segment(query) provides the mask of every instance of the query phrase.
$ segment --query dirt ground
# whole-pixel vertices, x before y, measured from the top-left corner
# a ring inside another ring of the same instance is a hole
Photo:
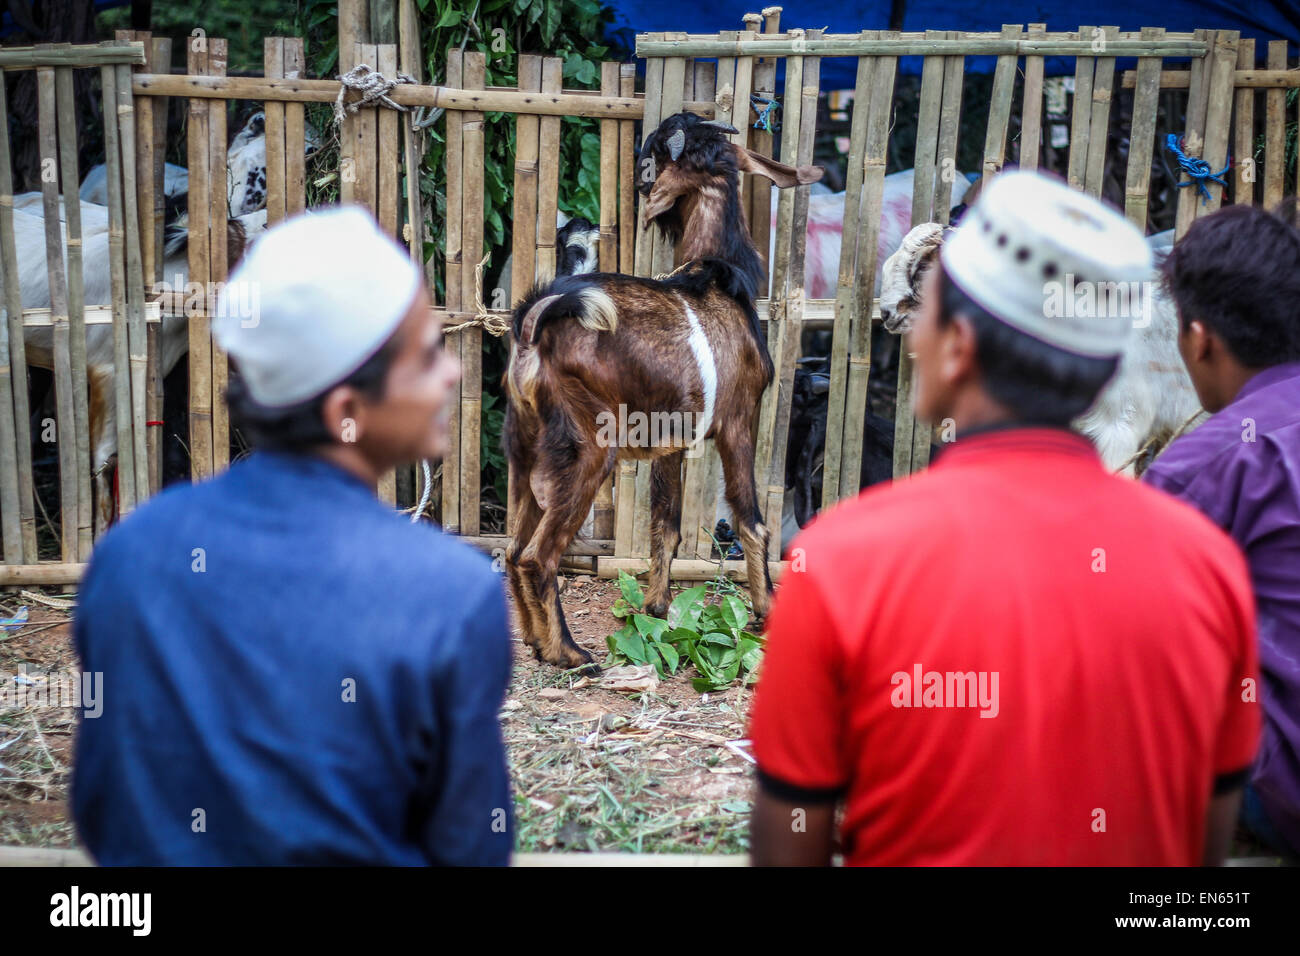
[[[501,716],[514,785],[518,850],[623,850],[641,852],[744,852],[752,787],[751,763],[743,741],[752,689],[735,687],[719,694],[699,695],[691,686],[689,668],[646,692],[617,691],[535,661],[531,652],[515,639],[515,668]],[[68,804],[77,710],[59,707],[0,708],[0,845],[71,847],[77,845]],[[7,683],[23,672],[38,680],[49,671],[77,670],[68,610],[40,605],[29,595],[5,595],[0,614],[8,618],[22,605],[29,606],[30,622],[18,630],[0,631],[0,674]],[[561,600],[575,639],[602,661],[607,657],[605,638],[622,624],[608,612],[619,594],[615,583],[583,576],[567,578]]]

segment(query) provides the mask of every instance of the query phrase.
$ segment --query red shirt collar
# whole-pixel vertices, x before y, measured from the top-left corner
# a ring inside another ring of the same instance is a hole
[[[964,460],[969,456],[991,453],[1024,452],[1035,454],[1058,455],[1090,461],[1100,467],[1100,459],[1093,444],[1085,437],[1067,429],[1048,426],[1036,426],[1012,423],[972,428],[958,434],[952,442],[940,445],[933,464],[938,465]]]

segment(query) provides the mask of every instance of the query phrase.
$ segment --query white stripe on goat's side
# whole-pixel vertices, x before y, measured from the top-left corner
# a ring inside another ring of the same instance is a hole
[[[715,405],[717,389],[717,372],[713,351],[697,316],[687,302],[679,296],[682,302],[690,328],[689,343],[695,358],[703,387],[704,407],[699,424],[694,433],[694,440],[688,444],[694,444],[702,440],[711,426]]]

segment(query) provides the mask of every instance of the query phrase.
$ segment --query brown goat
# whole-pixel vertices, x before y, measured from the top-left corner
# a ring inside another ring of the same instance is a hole
[[[516,309],[513,320],[505,437],[517,524],[506,568],[524,639],[540,659],[562,667],[594,666],[591,655],[574,643],[560,605],[556,578],[561,555],[579,530],[598,489],[620,458],[651,460],[651,570],[646,602],[647,613],[662,616],[669,607],[669,563],[680,539],[682,463],[686,449],[713,437],[724,467],[725,489],[746,553],[748,584],[757,617],[766,616],[772,589],[767,563],[769,533],[762,523],[754,477],[754,432],[762,396],[774,371],[753,304],[763,271],[740,209],[738,171],[763,175],[782,188],[817,181],[822,170],[812,167],[791,168],[733,145],[724,135],[735,129],[683,112],[667,119],[645,140],[640,161],[643,217],[680,245],[685,264],[664,281],[606,273],[562,277],[533,291]],[[652,422],[666,420],[678,426],[666,435],[608,437],[611,423],[631,421],[637,415]]]

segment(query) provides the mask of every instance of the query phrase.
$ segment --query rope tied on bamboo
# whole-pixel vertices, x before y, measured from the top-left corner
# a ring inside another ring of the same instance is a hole
[[[475,289],[474,294],[475,316],[467,321],[443,329],[444,336],[470,327],[479,326],[495,337],[500,337],[509,331],[510,325],[507,320],[491,313],[486,309],[482,296],[482,287],[483,271],[490,258],[490,252],[481,259],[475,269]]]
[[[336,126],[341,125],[347,112],[355,113],[362,107],[378,103],[391,109],[405,112],[408,108],[393,101],[388,95],[399,83],[415,84],[417,80],[404,73],[398,72],[395,79],[390,79],[363,63],[355,66],[345,74],[337,77],[341,84],[338,96],[334,104],[334,121]],[[360,94],[360,99],[345,103],[345,97],[348,89]]]

